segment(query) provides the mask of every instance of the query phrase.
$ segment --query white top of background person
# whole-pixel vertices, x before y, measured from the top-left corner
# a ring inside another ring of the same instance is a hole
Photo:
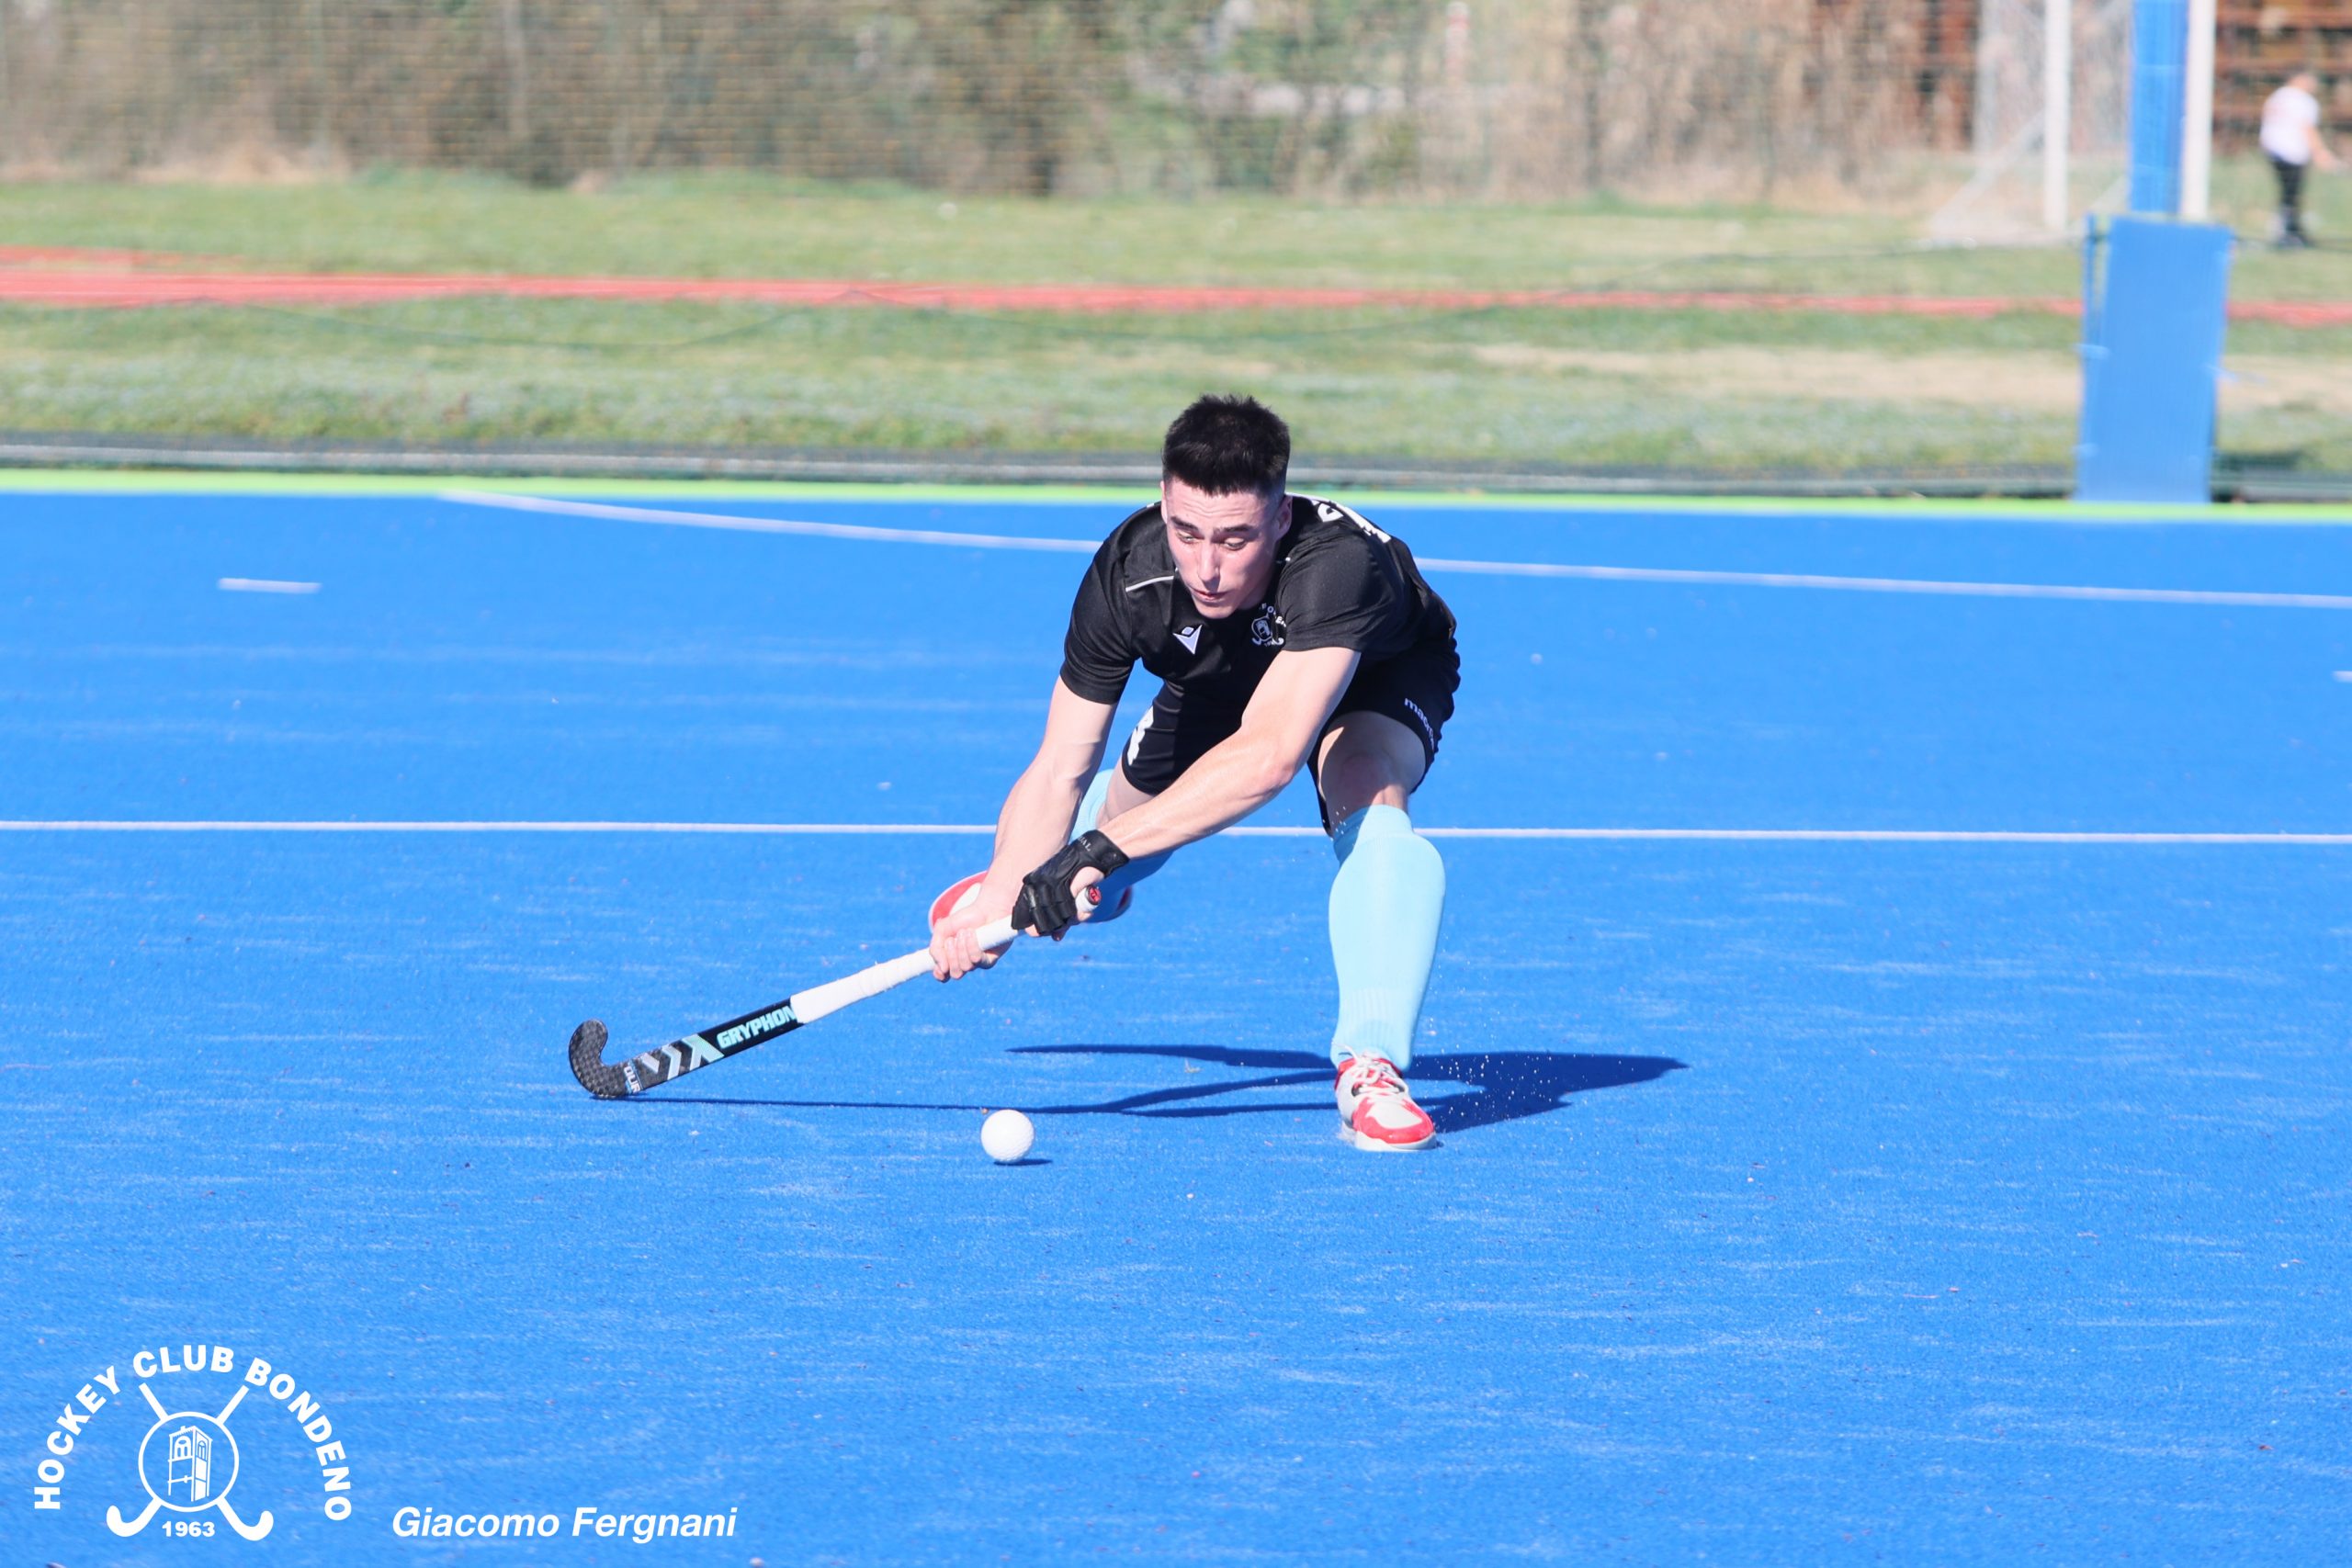
[[[2316,73],[2307,70],[2297,73],[2267,98],[2261,116],[2260,145],[2271,158],[2290,165],[2306,166],[2315,163],[2324,169],[2341,166],[2321,134],[2322,114],[2317,94],[2320,84]]]
[[[1133,513],[1104,541],[1079,587],[1038,750],[1004,799],[989,868],[948,889],[934,905],[933,970],[944,981],[995,962],[977,946],[977,929],[1001,918],[1043,936],[1124,916],[1137,884],[1176,851],[1250,816],[1309,768],[1340,863],[1329,897],[1329,929],[1341,999],[1331,1048],[1343,1132],[1365,1150],[1420,1148],[1436,1131],[1403,1084],[1442,907],[1445,874],[1435,847],[1413,832],[1406,807],[1433,760],[1459,677],[1452,614],[1423,581],[1404,544],[1344,506],[1286,491],[1290,442],[1283,422],[1253,399],[1205,397],[1188,407],[1167,432],[1159,501]],[[1250,968],[1263,963],[1246,915],[1257,894],[1246,889],[1222,909],[1203,909],[1189,939],[1211,963]],[[1098,774],[1124,682],[1138,661],[1164,683],[1116,763]]]

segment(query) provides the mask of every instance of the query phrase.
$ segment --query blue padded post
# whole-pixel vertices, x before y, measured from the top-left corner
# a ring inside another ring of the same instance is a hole
[[[2228,228],[2140,218],[2115,218],[2102,230],[2095,220],[2086,242],[2083,344],[2084,393],[2076,459],[2076,500],[2204,503],[2210,501],[2217,384],[2223,344],[2232,235]]]
[[[2133,214],[2177,215],[2180,209],[2182,131],[2185,113],[2185,77],[2188,35],[2188,0],[2135,0],[2133,11],[2132,71],[2130,110],[2131,156],[2128,205]]]

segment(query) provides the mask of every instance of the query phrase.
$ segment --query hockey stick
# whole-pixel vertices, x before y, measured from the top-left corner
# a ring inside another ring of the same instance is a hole
[[[787,999],[610,1066],[602,1060],[608,1032],[601,1021],[588,1020],[576,1029],[568,1046],[571,1068],[583,1088],[599,1099],[622,1099],[664,1084],[698,1068],[763,1043],[846,1007],[866,999],[933,970],[928,948],[875,964],[859,972],[795,994]],[[1017,932],[1009,919],[980,928],[976,935],[982,949],[1009,945]]]

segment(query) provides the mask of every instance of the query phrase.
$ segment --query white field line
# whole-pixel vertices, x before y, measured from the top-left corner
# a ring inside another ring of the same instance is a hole
[[[881,542],[1015,550],[1091,554],[1100,547],[1097,542],[1049,538],[890,528],[634,507],[460,490],[440,493],[443,502],[534,513],[748,532]]]
[[[1968,581],[1417,558],[1421,567],[1432,571],[1477,575],[1905,594],[2352,611],[2352,595]],[[1099,547],[1094,541],[878,527],[615,505],[453,489],[438,495],[444,502],[534,513],[750,532],[959,547],[1091,554]]]
[[[0,832],[258,833],[518,833],[924,837],[982,837],[995,833],[991,824],[681,822],[600,820],[268,820],[0,819]],[[2352,832],[2134,831],[1541,827],[1508,828],[1428,827],[1418,830],[1430,839],[1582,841],[1825,842],[1951,844],[2296,846],[2352,847]],[[1323,838],[1317,827],[1242,827],[1226,829],[1226,836],[1258,838]]]
[[[738,834],[804,836],[967,836],[994,834],[994,825],[941,824],[741,823],[596,820],[321,820],[229,819],[183,820],[104,819],[0,820],[0,831],[148,832],[459,833],[571,833]]]
[[[318,582],[278,580],[259,580],[233,577],[221,577],[216,584],[220,591],[298,595],[316,593],[321,586]]]
[[[2165,589],[1849,577],[1826,575],[1499,562],[1416,558],[1427,570],[1482,575],[1818,590],[1860,592],[2245,607],[2352,610],[2352,596],[2242,591]]]

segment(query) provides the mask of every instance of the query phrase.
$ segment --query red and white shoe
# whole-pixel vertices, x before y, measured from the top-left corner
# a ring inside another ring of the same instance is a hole
[[[1434,1140],[1436,1129],[1430,1116],[1413,1100],[1395,1066],[1384,1057],[1359,1055],[1339,1066],[1334,1093],[1344,1130],[1359,1149],[1374,1152],[1400,1152],[1419,1149]]]

